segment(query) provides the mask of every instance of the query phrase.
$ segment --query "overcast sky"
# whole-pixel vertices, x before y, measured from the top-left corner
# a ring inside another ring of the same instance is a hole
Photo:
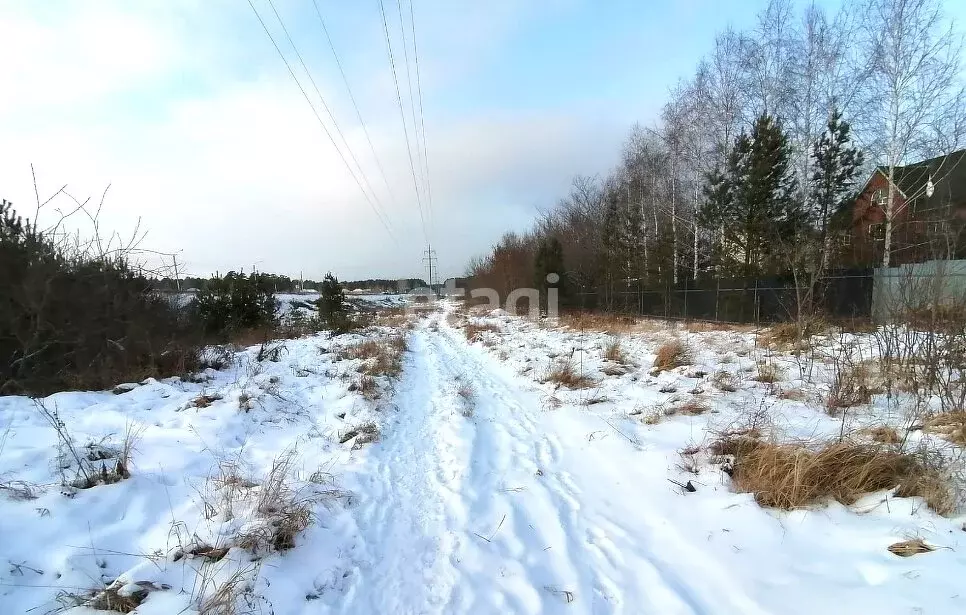
[[[461,274],[469,258],[482,252],[506,230],[522,228],[567,191],[572,175],[605,172],[616,163],[621,142],[632,122],[652,123],[672,84],[691,73],[719,29],[749,26],[765,0],[487,0],[414,0],[432,200],[421,223],[383,36],[378,0],[317,0],[389,183],[385,185],[320,27],[312,0],[276,0],[276,6],[384,209],[392,233],[387,232],[349,174],[245,0],[0,0],[0,85],[0,197],[13,201],[25,215],[34,211],[30,164],[35,164],[41,197],[67,183],[74,197],[98,196],[110,184],[101,220],[103,229],[129,233],[141,217],[147,249],[176,253],[188,272],[202,275],[244,267],[316,278],[329,269],[343,278],[416,276],[423,273],[421,258],[427,235],[437,250],[443,276]],[[267,0],[252,0],[313,98],[315,93],[284,37]],[[409,110],[396,1],[385,0],[408,118]],[[69,204],[59,198],[47,208],[47,215]]]

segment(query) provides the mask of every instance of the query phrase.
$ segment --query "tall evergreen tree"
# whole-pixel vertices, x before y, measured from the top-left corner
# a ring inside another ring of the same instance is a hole
[[[326,327],[336,334],[350,331],[352,324],[349,309],[342,286],[332,272],[326,274],[320,286],[320,297],[317,302],[319,317]]]
[[[851,125],[842,119],[841,111],[833,109],[824,132],[813,145],[812,156],[814,160],[813,172],[809,189],[811,200],[812,210],[808,212],[821,239],[822,244],[827,249],[831,222],[836,214],[854,195],[856,181],[863,162],[863,153],[851,143]]]
[[[769,115],[762,115],[755,122],[750,133],[742,132],[736,139],[728,158],[725,174],[714,173],[710,176],[703,216],[711,228],[719,228],[722,233],[722,251],[740,262],[741,272],[745,275],[753,275],[759,272],[766,259],[776,248],[778,240],[788,237],[802,220],[801,206],[794,198],[796,184],[790,165],[791,149],[786,135],[777,121]]]

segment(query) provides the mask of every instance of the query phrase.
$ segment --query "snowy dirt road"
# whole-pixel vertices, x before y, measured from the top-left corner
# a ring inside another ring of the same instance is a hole
[[[272,343],[274,354],[252,346],[189,378],[150,379],[110,392],[61,392],[42,399],[0,397],[0,613],[104,613],[91,607],[110,590],[152,589],[132,612],[140,615],[262,613],[278,615],[587,614],[695,614],[834,613],[921,614],[966,612],[962,580],[966,567],[966,515],[937,516],[917,497],[898,497],[894,489],[868,494],[849,506],[832,501],[790,511],[762,508],[750,493],[738,493],[724,469],[704,454],[715,434],[752,414],[791,434],[837,433],[843,424],[811,401],[781,398],[778,388],[749,378],[758,362],[745,332],[695,333],[693,364],[654,373],[654,352],[673,332],[663,325],[624,336],[620,362],[605,356],[614,336],[517,318],[500,311],[472,314],[444,302],[417,318],[403,318],[338,337],[325,333]],[[81,489],[72,481],[84,456],[98,470],[127,433],[138,433],[129,478]],[[260,505],[267,493],[306,514],[289,541],[276,549],[250,541],[278,526],[268,514],[286,507]],[[573,389],[550,381],[551,368],[567,361],[587,380]],[[889,553],[889,545],[920,536],[936,550],[906,558]],[[729,392],[713,387],[712,376],[726,369],[736,382]],[[704,404],[700,413],[666,412],[692,399]],[[792,360],[775,355],[771,361],[786,361],[787,387],[796,386]],[[861,421],[874,419],[875,407],[855,413]],[[54,410],[58,430],[39,410]],[[282,488],[269,479],[284,467]]]
[[[461,333],[449,326],[441,312],[423,321],[412,334],[404,376],[395,395],[398,419],[384,428],[382,447],[371,456],[378,471],[371,474],[366,501],[356,515],[372,565],[361,570],[338,611],[346,613],[767,613],[742,592],[741,584],[702,550],[708,536],[696,536],[693,543],[677,532],[659,508],[647,509],[644,494],[654,485],[635,483],[624,463],[642,463],[642,451],[613,434],[605,453],[587,439],[603,426],[589,417],[562,418],[547,412],[547,401],[537,388],[506,369],[486,351],[469,345]],[[667,483],[657,486],[665,496]]]

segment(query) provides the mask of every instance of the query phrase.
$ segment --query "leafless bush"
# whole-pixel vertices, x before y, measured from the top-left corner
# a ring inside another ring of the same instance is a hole
[[[5,200],[0,203],[0,289],[0,393],[44,394],[66,389],[108,389],[121,382],[138,382],[146,378],[188,373],[196,368],[202,334],[192,325],[186,310],[155,291],[150,280],[139,274],[139,267],[131,260],[142,253],[137,246],[142,237],[136,230],[130,241],[121,241],[116,235],[105,241],[100,235],[96,212],[89,211],[87,202],[78,201],[54,226],[44,230],[18,216]],[[90,220],[92,237],[88,241],[62,232],[64,218],[74,215]],[[56,196],[70,196],[62,188]]]

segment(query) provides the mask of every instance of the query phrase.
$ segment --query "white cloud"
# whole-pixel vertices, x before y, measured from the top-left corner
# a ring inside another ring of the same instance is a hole
[[[0,58],[0,81],[11,86],[0,100],[0,114],[17,120],[0,126],[0,190],[25,213],[32,213],[33,194],[28,165],[35,163],[43,193],[68,183],[76,195],[96,194],[112,183],[103,218],[105,227],[129,232],[140,217],[149,233],[146,245],[163,252],[180,250],[190,272],[203,273],[245,266],[315,277],[330,269],[345,277],[420,275],[424,242],[394,101],[363,104],[371,134],[397,199],[390,200],[337,79],[329,70],[316,74],[369,178],[384,201],[398,244],[382,228],[250,14],[220,13],[204,2],[149,3],[146,10],[134,11],[131,3],[69,3],[42,10],[25,1],[0,5],[0,38],[24,52]],[[520,227],[565,190],[571,175],[611,165],[623,127],[606,120],[587,123],[570,114],[477,113],[440,121],[427,117],[434,196],[433,236],[446,274],[460,273],[469,256],[481,252],[505,230]],[[460,60],[468,71],[487,45],[481,36],[444,60],[454,75]],[[488,17],[490,33],[510,31],[520,12],[509,2]],[[437,30],[458,17],[438,14],[427,26],[427,40],[449,40]],[[386,66],[380,63],[357,75],[362,84],[385,79]],[[237,23],[249,39],[225,38]]]

